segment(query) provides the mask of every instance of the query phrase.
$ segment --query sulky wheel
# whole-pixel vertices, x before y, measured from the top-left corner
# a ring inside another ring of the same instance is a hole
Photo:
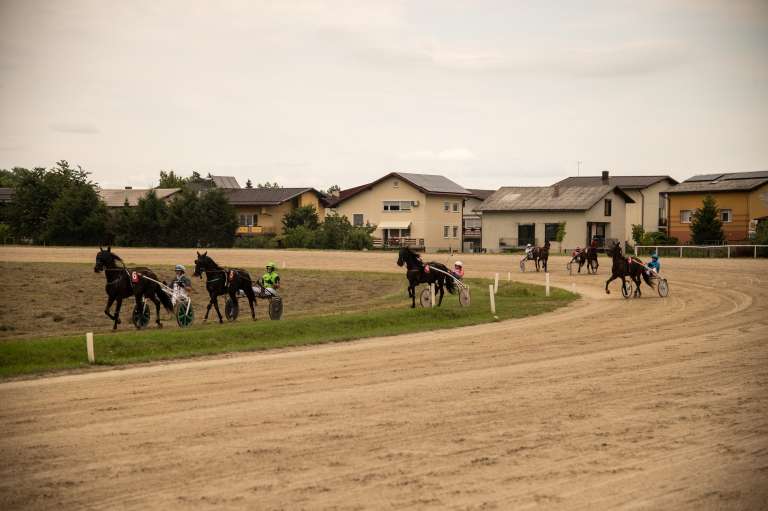
[[[572,269],[573,263],[572,261],[568,263],[567,264],[567,269],[569,273],[569,275],[572,275]]]
[[[150,320],[150,309],[148,303],[144,302],[140,304],[136,304],[133,310],[132,315],[132,321],[134,325],[137,329],[143,329],[149,324]]]
[[[430,288],[428,287],[421,290],[419,297],[419,302],[422,307],[428,308],[432,308],[432,300]]]
[[[178,326],[182,328],[186,328],[192,324],[194,320],[194,310],[190,302],[179,300],[174,307],[174,315],[176,319]]]
[[[268,311],[269,316],[271,320],[280,320],[283,312],[283,305],[281,297],[274,297],[269,300]]]
[[[462,288],[459,293],[459,302],[461,306],[468,306],[470,305],[471,299],[469,288]]]
[[[622,289],[621,289],[623,297],[626,299],[630,298],[632,295],[633,288],[631,280],[627,280],[622,283]]]
[[[228,297],[225,304],[225,315],[228,321],[234,321],[237,319],[239,312],[239,306],[237,298],[233,299],[230,297]]]
[[[669,292],[668,280],[663,278],[658,280],[657,286],[657,290],[660,297],[665,298],[668,296]]]
[[[521,272],[525,272],[525,264],[526,260],[524,259],[520,261],[520,270]]]

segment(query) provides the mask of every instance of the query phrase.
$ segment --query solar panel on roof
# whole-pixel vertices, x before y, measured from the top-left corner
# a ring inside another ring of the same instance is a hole
[[[701,182],[712,181],[716,180],[725,174],[712,174],[696,175],[686,180],[686,182]]]
[[[768,171],[759,171],[755,172],[745,172],[730,174],[726,174],[723,178],[727,180],[746,179],[757,179],[768,178]]]

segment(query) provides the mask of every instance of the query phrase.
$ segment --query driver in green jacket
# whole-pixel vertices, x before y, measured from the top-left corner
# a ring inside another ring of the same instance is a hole
[[[279,289],[280,283],[280,277],[276,270],[276,266],[274,262],[269,262],[266,266],[266,273],[263,275],[262,280],[265,288],[275,290]]]

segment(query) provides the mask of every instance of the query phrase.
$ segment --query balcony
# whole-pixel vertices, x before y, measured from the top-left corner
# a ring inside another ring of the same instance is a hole
[[[482,235],[482,227],[464,227],[463,232],[463,236],[466,240],[477,239],[481,239]]]
[[[249,236],[267,234],[273,234],[275,231],[271,228],[265,228],[261,226],[239,226],[236,231],[236,236]]]
[[[373,237],[373,244],[374,248],[380,248],[384,249],[406,247],[418,250],[424,249],[424,239],[409,238],[401,237],[390,237],[386,240]]]

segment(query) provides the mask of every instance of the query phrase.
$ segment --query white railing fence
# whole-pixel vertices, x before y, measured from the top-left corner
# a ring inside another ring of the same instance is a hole
[[[768,257],[768,245],[661,245],[654,246],[642,245],[635,245],[634,250],[636,256],[649,255],[655,252],[662,257],[720,257],[724,258],[739,257]]]

